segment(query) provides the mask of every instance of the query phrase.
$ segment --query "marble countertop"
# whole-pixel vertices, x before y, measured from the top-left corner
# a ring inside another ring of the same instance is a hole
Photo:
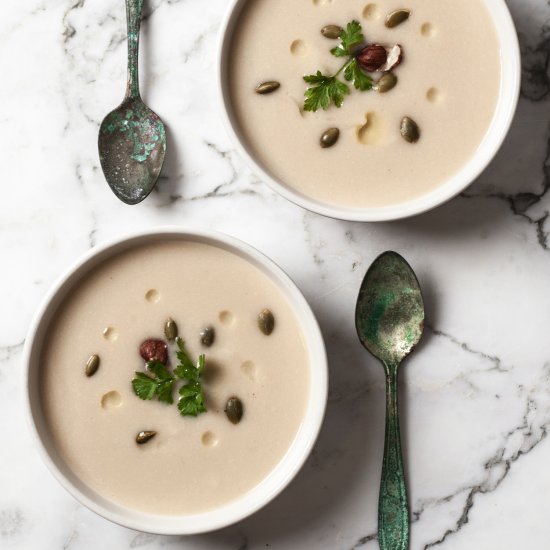
[[[478,181],[461,196],[431,213],[397,223],[377,224],[344,223],[311,214],[278,197],[249,172],[233,150],[218,116],[213,75],[217,32],[229,0],[148,0],[142,34],[143,96],[168,125],[169,153],[159,189],[142,205],[128,208],[116,200],[103,180],[97,153],[97,132],[102,117],[120,101],[125,82],[125,18],[122,0],[3,0],[0,21],[0,139],[3,199],[0,203],[1,304],[0,345],[0,548],[21,550],[232,549],[376,549],[376,504],[383,446],[384,381],[382,368],[357,344],[353,326],[354,303],[363,274],[376,255],[390,247],[405,255],[417,272],[426,296],[428,325],[423,343],[402,370],[401,391],[403,434],[412,512],[411,549],[521,550],[550,548],[550,438],[546,437],[550,422],[550,4],[547,0],[508,0],[521,37],[525,77],[518,113],[502,151]],[[179,223],[220,230],[249,242],[276,260],[301,287],[320,321],[330,357],[330,394],[325,424],[313,454],[297,478],[279,498],[251,518],[219,532],[193,537],[164,537],[134,532],[109,523],[82,507],[55,482],[33,448],[22,411],[21,352],[30,319],[52,282],[87,249],[131,230]]]

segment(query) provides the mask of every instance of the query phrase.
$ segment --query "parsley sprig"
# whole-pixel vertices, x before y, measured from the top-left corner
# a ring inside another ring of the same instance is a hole
[[[352,55],[353,49],[364,41],[364,37],[361,24],[357,21],[353,19],[347,26],[340,35],[340,44],[331,50],[331,53],[336,57],[347,57]]]
[[[305,95],[304,110],[316,112],[319,108],[327,110],[333,102],[337,107],[341,107],[345,97],[349,92],[348,86],[344,83],[337,79],[337,75],[333,76],[327,76],[322,74],[320,70],[314,75],[310,75],[304,76],[304,81],[313,85],[306,90]]]
[[[202,377],[205,367],[205,354],[200,355],[196,365],[190,358],[183,340],[178,337],[176,343],[178,349],[176,353],[179,362],[171,374],[161,361],[150,361],[146,363],[146,370],[151,374],[136,372],[135,377],[132,381],[132,386],[135,394],[142,400],[151,400],[156,396],[158,400],[167,404],[173,404],[173,389],[177,380],[186,381],[179,390],[178,408],[182,416],[191,416],[195,417],[199,414],[207,411],[205,404],[202,383]]]
[[[178,403],[178,408],[182,416],[194,416],[207,411],[205,404],[201,380],[205,367],[205,355],[201,354],[195,366],[189,357],[186,350],[184,341],[178,337],[176,343],[178,348],[177,355],[179,363],[174,370],[174,374],[179,378],[188,381],[179,390],[180,397]]]
[[[361,69],[354,54],[356,47],[365,41],[360,22],[354,20],[349,23],[339,36],[340,44],[331,50],[331,54],[338,58],[347,58],[341,68],[333,75],[324,75],[319,69],[315,74],[303,76],[304,81],[310,85],[305,92],[304,110],[314,112],[321,108],[326,111],[333,103],[339,109],[344,101],[346,95],[350,94],[350,90],[347,84],[341,81],[338,77],[343,72],[345,81],[352,83],[357,90],[364,91],[372,90],[374,84],[372,78],[365,74]]]

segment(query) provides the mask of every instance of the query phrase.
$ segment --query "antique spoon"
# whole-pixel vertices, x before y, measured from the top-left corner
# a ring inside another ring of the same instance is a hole
[[[138,63],[139,37],[143,0],[126,0],[128,43],[128,80],[125,98],[120,106],[106,116],[100,127],[98,144],[101,165],[107,182],[117,197],[127,204],[134,205],[144,200],[154,188],[160,174],[164,160],[166,148],[166,140],[164,124],[158,116],[142,102],[139,90]]]
[[[367,272],[359,293],[356,309],[356,327],[359,338],[366,349],[383,363],[386,375],[386,420],[384,456],[378,506],[378,537],[380,550],[407,550],[409,543],[409,513],[400,439],[397,374],[400,363],[414,348],[422,336],[425,315],[422,294],[417,278],[408,263],[396,252],[386,252],[377,258]]]

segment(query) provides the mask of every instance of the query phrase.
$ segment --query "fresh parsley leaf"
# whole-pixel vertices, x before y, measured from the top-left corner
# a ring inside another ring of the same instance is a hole
[[[180,388],[179,393],[181,396],[186,398],[190,397],[194,397],[198,394],[200,394],[202,389],[200,383],[196,382],[190,382]]]
[[[205,354],[200,355],[196,365],[193,364],[185,347],[185,343],[180,337],[175,340],[178,348],[177,356],[180,362],[174,370],[174,374],[179,378],[188,382],[179,389],[180,398],[178,402],[178,408],[182,416],[196,416],[201,413],[207,411],[204,400],[201,378],[205,368]]]
[[[352,56],[354,47],[365,41],[361,25],[358,21],[354,20],[347,24],[346,29],[340,34],[340,44],[331,50],[332,55],[339,57]]]
[[[176,338],[176,343],[178,350],[176,354],[179,361],[179,363],[174,370],[174,374],[179,378],[184,379],[194,379],[195,366],[190,358],[188,353],[185,347],[185,342],[181,337]]]
[[[172,404],[173,400],[172,393],[173,395],[174,378],[169,378],[171,379],[164,380],[158,383],[156,389],[156,393],[159,401],[164,402],[168,404]]]
[[[344,77],[347,81],[352,82],[357,90],[363,91],[367,91],[372,89],[374,84],[373,79],[362,71],[356,59],[353,59],[346,67],[344,71]]]
[[[144,373],[137,372],[135,373],[136,377],[132,381],[133,390],[138,397],[143,400],[151,400],[155,394],[157,385],[156,381]]]
[[[182,416],[192,416],[196,417],[199,414],[207,411],[204,402],[204,398],[201,384],[197,382],[192,382],[181,387],[179,391],[181,397],[180,398],[178,404],[178,408]]]
[[[317,85],[321,84],[326,83],[327,80],[331,80],[335,77],[328,77],[322,74],[321,71],[317,71],[317,73],[313,75],[307,75],[303,77],[304,81],[310,84],[317,84]]]
[[[134,392],[140,399],[147,400],[152,400],[155,395],[158,397],[159,401],[171,404],[173,403],[172,393],[173,393],[174,378],[169,372],[166,366],[159,361],[149,361],[146,365],[147,370],[153,374],[153,377],[141,372],[136,372],[135,377],[132,381],[132,385]]]
[[[182,416],[190,416],[197,417],[201,413],[206,412],[204,405],[201,400],[197,401],[197,399],[191,398],[181,398],[178,403],[178,408]]]
[[[349,57],[350,54],[348,52],[341,44],[340,45],[330,50],[332,55],[339,58],[344,57]]]
[[[327,110],[333,102],[337,107],[341,107],[345,96],[350,93],[347,85],[336,78],[335,76],[331,77],[324,75],[319,71],[314,75],[308,75],[303,77],[306,83],[313,85],[306,90],[305,95],[304,110],[316,112],[319,108]]]
[[[168,371],[167,367],[162,362],[158,361],[150,361],[146,363],[146,368],[156,376],[159,380],[165,380],[173,378],[171,374]]]

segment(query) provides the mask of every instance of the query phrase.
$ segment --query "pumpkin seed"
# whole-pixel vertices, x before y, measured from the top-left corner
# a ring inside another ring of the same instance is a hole
[[[172,341],[178,336],[178,329],[177,325],[173,319],[169,318],[168,319],[165,324],[164,331],[165,337],[166,335],[167,340]]]
[[[321,29],[321,33],[325,38],[330,39],[338,39],[342,33],[343,31],[342,27],[341,27],[337,25],[327,25]]]
[[[386,19],[385,25],[389,28],[393,28],[401,24],[406,21],[409,17],[411,12],[408,10],[402,9],[394,11],[389,14]]]
[[[419,128],[416,122],[411,118],[405,115],[401,122],[401,135],[407,142],[412,143],[416,143],[420,138],[421,133]]]
[[[273,332],[275,324],[275,320],[272,313],[269,309],[265,309],[258,315],[258,325],[262,333],[268,336]]]
[[[262,95],[269,94],[275,91],[280,87],[280,83],[276,81],[268,81],[262,83],[257,86],[255,90],[256,92],[257,93]]]
[[[323,148],[327,148],[331,147],[336,144],[339,138],[340,132],[339,128],[330,128],[323,133],[320,139],[320,146]]]
[[[211,347],[213,345],[215,338],[215,331],[213,327],[207,327],[201,331],[200,336],[200,340],[203,346],[207,347]]]
[[[393,89],[396,85],[399,79],[392,73],[386,73],[379,79],[375,89],[380,93],[386,93]]]
[[[87,377],[92,377],[97,371],[100,365],[100,360],[99,356],[94,354],[90,356],[86,364],[85,373]]]
[[[137,434],[136,439],[136,443],[140,444],[141,445],[146,443],[156,436],[158,432],[154,431],[142,431]]]
[[[243,405],[240,399],[236,397],[231,397],[227,402],[226,406],[224,410],[230,422],[234,424],[238,424],[241,420],[243,416]]]

